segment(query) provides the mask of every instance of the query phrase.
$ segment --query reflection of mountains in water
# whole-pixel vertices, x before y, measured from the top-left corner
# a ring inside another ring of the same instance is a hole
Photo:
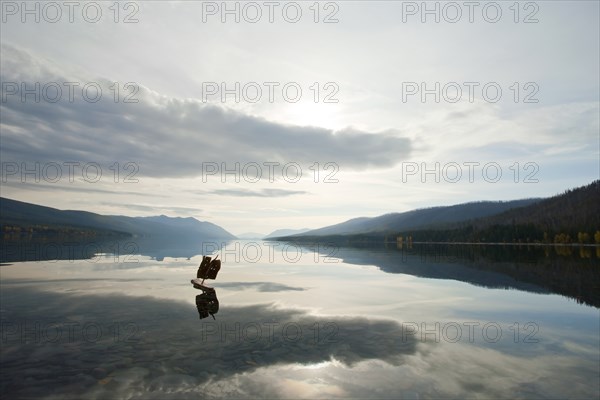
[[[573,248],[571,253],[563,247],[554,248],[549,246],[486,246],[464,245],[415,245],[410,249],[405,248],[367,247],[340,247],[335,255],[347,263],[359,265],[375,265],[385,272],[406,274],[426,278],[456,280],[483,287],[513,289],[537,293],[554,293],[573,298],[579,303],[600,307],[600,285],[599,262],[595,254],[596,248]]]
[[[150,236],[146,237],[135,237],[119,240],[111,239],[91,240],[93,239],[71,240],[24,240],[17,242],[5,241],[0,248],[0,262],[75,260],[93,259],[98,254],[111,254],[121,260],[134,259],[138,255],[147,256],[160,261],[167,257],[174,258],[191,258],[200,254],[209,253],[225,246],[230,241],[214,238],[192,237],[194,238],[159,236]]]

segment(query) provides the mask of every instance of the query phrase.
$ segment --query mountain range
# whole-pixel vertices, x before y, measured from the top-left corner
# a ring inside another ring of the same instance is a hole
[[[352,219],[342,223],[299,234],[275,238],[279,239],[303,242],[312,241],[328,241],[340,243],[366,243],[370,241],[395,240],[400,236],[415,241],[508,243],[513,242],[564,243],[600,243],[600,180],[596,180],[588,185],[568,190],[561,194],[545,199],[536,198],[501,202],[482,201],[449,206],[420,209],[401,213],[395,213],[369,218],[365,217]]]
[[[261,233],[253,232],[242,233],[237,235],[237,238],[242,239],[268,239],[276,237],[287,236],[304,233],[311,229],[306,228],[301,229],[279,229],[272,232],[266,235]]]
[[[59,236],[80,235],[111,237],[163,237],[172,239],[184,237],[226,239],[233,239],[236,237],[219,226],[212,223],[198,220],[194,218],[169,217],[164,215],[147,217],[133,217],[109,215],[102,215],[85,211],[63,210],[28,203],[6,198],[0,196],[0,222],[2,232],[22,235],[26,233],[35,236]]]
[[[321,241],[325,240],[357,242],[389,240],[401,236],[417,241],[515,242],[600,243],[600,179],[588,185],[568,190],[561,194],[545,199],[536,198],[507,201],[484,201],[420,209],[371,217],[356,218],[337,224],[313,230],[279,229],[267,235],[264,239],[304,241]],[[162,238],[171,242],[204,238],[231,240],[237,238],[217,225],[192,218],[170,217],[164,215],[148,217],[135,217],[104,215],[83,211],[61,210],[0,197],[0,229],[5,238],[63,236]],[[258,239],[259,233],[247,234]]]
[[[302,228],[304,229],[279,229],[272,232],[264,237],[265,239],[270,238],[300,234],[310,231],[310,229],[306,228]]]
[[[369,234],[388,234],[402,231],[408,229],[413,229],[444,225],[474,218],[494,215],[513,208],[527,206],[540,201],[542,199],[527,199],[502,202],[484,201],[467,203],[455,205],[420,209],[399,213],[392,213],[374,217],[364,217],[356,218],[337,224],[293,235],[294,236],[318,236]]]

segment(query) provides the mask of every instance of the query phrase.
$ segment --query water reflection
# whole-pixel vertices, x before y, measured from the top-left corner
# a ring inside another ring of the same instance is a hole
[[[214,315],[218,312],[219,308],[219,303],[215,288],[208,288],[203,289],[203,293],[195,297],[195,301],[199,316],[200,320],[206,318],[210,315],[215,319]]]
[[[430,245],[422,244],[409,247],[383,246],[337,247],[334,256],[346,263],[358,265],[375,265],[386,273],[405,274],[427,278],[456,280],[483,287],[513,289],[536,293],[548,293],[559,294],[574,299],[579,303],[600,307],[600,287],[599,260],[593,257],[594,247],[588,247],[581,251],[567,246],[501,246],[453,245]],[[322,247],[307,246],[310,251],[319,251]],[[331,256],[331,247],[322,255]]]
[[[79,241],[75,240],[65,241],[36,239],[38,240],[23,240],[17,241],[3,240],[0,249],[0,263],[32,261],[82,260],[95,258],[99,254],[110,254],[121,260],[133,260],[137,255],[146,256],[161,262],[166,258],[191,258],[209,250],[214,250],[220,247],[224,247],[230,242],[218,239],[198,237],[189,239],[157,237],[135,237],[121,240],[95,240],[88,238],[83,238]]]
[[[156,396],[177,393],[177,397],[197,398],[209,383],[265,368],[281,365],[313,365],[334,360],[348,367],[366,360],[380,360],[390,365],[402,365],[405,355],[416,354],[417,338],[403,335],[402,325],[395,321],[360,317],[314,316],[305,311],[266,304],[229,307],[219,321],[208,320],[200,323],[190,318],[191,304],[148,297],[131,297],[123,295],[76,295],[47,292],[43,293],[30,288],[9,286],[2,289],[2,305],[9,305],[2,314],[3,342],[1,357],[0,393],[8,398],[43,397],[49,392],[77,397],[122,398]]]
[[[4,398],[31,398],[53,396],[75,398],[267,398],[314,398],[326,391],[328,397],[405,398],[555,398],[560,397],[597,398],[597,356],[584,331],[556,343],[551,339],[553,334],[546,326],[539,343],[516,343],[509,351],[491,342],[479,347],[468,343],[425,340],[401,323],[390,319],[355,316],[319,316],[300,309],[263,304],[227,307],[218,320],[198,321],[189,317],[194,305],[175,301],[120,295],[76,295],[64,293],[41,292],[29,287],[12,287],[8,285],[0,293],[3,305],[0,392]]]
[[[402,249],[382,248],[340,248],[335,255],[351,265],[370,265],[365,269],[342,263],[317,263],[312,253],[297,263],[279,261],[237,264],[226,259],[216,289],[200,284],[201,292],[189,286],[197,265],[184,260],[143,261],[135,268],[99,268],[86,262],[32,263],[3,267],[0,314],[2,345],[0,351],[0,395],[4,398],[67,397],[86,398],[326,398],[515,398],[598,397],[597,310],[559,298],[483,289],[505,287],[540,293],[554,293],[557,289],[545,285],[563,278],[559,273],[552,279],[553,268],[567,268],[559,257],[555,267],[539,261],[539,253],[507,249],[488,253],[485,248]],[[391,274],[407,274],[420,277],[458,280],[480,286],[476,288],[449,281],[435,281]],[[228,306],[219,308],[216,290]],[[178,300],[160,298],[176,292]],[[536,273],[548,275],[538,283]]]
[[[365,245],[361,247],[319,246],[302,246],[325,257],[336,257],[347,263],[358,265],[375,265],[385,272],[405,274],[427,278],[456,280],[483,287],[515,289],[533,293],[560,294],[584,304],[600,307],[600,276],[597,272],[600,265],[600,246],[566,246],[506,245],[502,246],[480,245],[404,244],[393,243],[386,246]],[[0,250],[0,262],[10,262],[28,260],[91,259],[99,253],[114,253],[115,263],[93,263],[96,270],[140,268],[146,264],[137,262],[138,255],[149,256],[158,261],[166,257],[181,257],[188,258],[199,255],[206,246],[212,249],[223,248],[229,243],[200,238],[189,242],[173,242],[148,238],[139,238],[136,242],[74,243],[43,243],[25,242],[17,244],[4,243]],[[260,287],[260,291],[279,291],[279,288],[256,282],[247,283],[237,282],[239,288]],[[286,287],[280,290],[302,290],[304,289],[278,283]]]

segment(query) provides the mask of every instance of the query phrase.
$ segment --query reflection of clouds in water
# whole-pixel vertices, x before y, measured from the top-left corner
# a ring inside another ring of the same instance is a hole
[[[96,272],[101,271],[122,270],[126,270],[144,268],[151,268],[164,267],[165,265],[158,266],[156,260],[148,260],[136,255],[129,259],[123,262],[116,262],[94,263],[90,265],[92,265],[91,270]]]
[[[373,320],[361,317],[349,318],[311,316],[304,311],[263,305],[224,308],[212,325],[199,321],[193,305],[147,297],[137,298],[118,295],[73,296],[48,292],[34,292],[27,288],[15,289],[9,287],[2,290],[2,322],[11,328],[21,323],[40,324],[39,337],[46,335],[39,343],[22,343],[18,333],[10,334],[2,349],[2,393],[17,396],[37,396],[51,392],[111,397],[117,390],[121,398],[136,394],[143,397],[151,391],[160,392],[162,398],[168,392],[178,391],[178,398],[187,391],[196,391],[199,385],[275,365],[320,363],[334,359],[348,366],[370,359],[381,359],[390,364],[399,365],[405,354],[414,354],[416,344],[413,339],[402,340],[400,324],[387,320]],[[256,330],[244,331],[245,327],[273,327],[273,334],[264,333],[257,339]],[[63,335],[59,340],[48,340],[57,330],[61,328]],[[82,326],[93,326],[86,338],[82,333]],[[225,335],[210,333],[215,328],[224,328]],[[115,340],[115,326],[119,327],[118,340]],[[75,327],[69,339],[68,326]],[[322,330],[315,337],[316,325]],[[102,335],[96,337],[97,329]]]
[[[220,397],[223,389],[231,396],[279,398],[348,398],[410,398],[491,398],[598,398],[599,391],[597,374],[598,370],[597,361],[580,362],[576,358],[551,354],[532,358],[525,358],[505,355],[492,349],[466,349],[464,345],[445,344],[433,345],[418,344],[416,354],[406,356],[402,365],[392,365],[376,360],[367,360],[350,368],[342,363],[330,363],[318,369],[304,369],[292,365],[268,367],[219,381],[219,387],[206,386],[202,388],[209,397]],[[315,395],[314,391],[324,386],[326,390]]]
[[[158,281],[161,279],[155,278],[67,278],[63,279],[51,279],[41,280],[19,279],[15,279],[3,280],[2,285],[29,285],[46,284],[63,283],[86,282],[124,282],[151,281]]]
[[[228,282],[224,283],[220,283],[218,288],[231,289],[255,289],[259,292],[268,292],[291,291],[302,291],[307,290],[304,288],[291,286],[283,284],[272,282]]]
[[[574,353],[567,347],[541,341],[539,355],[502,354],[503,347],[483,348],[463,343],[423,343],[414,338],[402,336],[402,326],[392,320],[312,316],[301,310],[277,308],[269,305],[234,307],[223,306],[216,321],[199,321],[194,305],[156,299],[112,295],[77,296],[33,291],[25,287],[4,287],[1,293],[4,342],[2,347],[0,388],[3,397],[33,397],[62,398],[66,393],[75,397],[185,398],[212,397],[265,398],[370,398],[476,397],[493,398],[578,397],[597,398],[599,394],[597,348],[576,346]],[[57,343],[21,343],[19,336],[7,334],[5,323],[16,324],[25,320],[45,326],[52,324],[96,324],[104,333],[96,340],[86,341],[76,328],[71,341],[66,334]],[[296,338],[294,328],[284,335],[281,328],[287,325],[301,327],[303,336]],[[315,323],[320,327],[320,334],[315,341]],[[119,326],[119,340],[115,341],[115,325]],[[255,326],[264,330],[257,339]],[[337,327],[337,335],[330,335],[332,326]],[[267,334],[267,326],[275,327],[272,334]]]
[[[424,362],[416,372],[420,374],[426,374],[432,386],[443,388],[446,396],[461,396],[468,392],[471,396],[475,394],[491,398],[554,398],[559,397],[598,398],[599,393],[597,360],[585,360],[564,354],[548,353],[535,357],[518,357],[507,355],[493,349],[471,348],[467,353],[459,346],[441,346],[431,348],[423,357]]]

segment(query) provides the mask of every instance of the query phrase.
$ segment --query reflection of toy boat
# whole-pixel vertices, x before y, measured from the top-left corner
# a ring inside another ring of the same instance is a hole
[[[214,315],[218,312],[219,308],[219,302],[216,295],[216,291],[212,288],[204,287],[202,294],[196,296],[196,304],[200,320],[203,319],[209,316],[209,315],[216,319]]]
[[[218,254],[213,261],[211,258],[212,257],[204,256],[200,265],[197,272],[197,278],[191,280],[191,282],[195,288],[200,289],[204,291],[211,289],[210,287],[204,285],[204,280],[209,279],[213,280],[217,278],[216,277],[221,267],[221,260],[217,260]]]

